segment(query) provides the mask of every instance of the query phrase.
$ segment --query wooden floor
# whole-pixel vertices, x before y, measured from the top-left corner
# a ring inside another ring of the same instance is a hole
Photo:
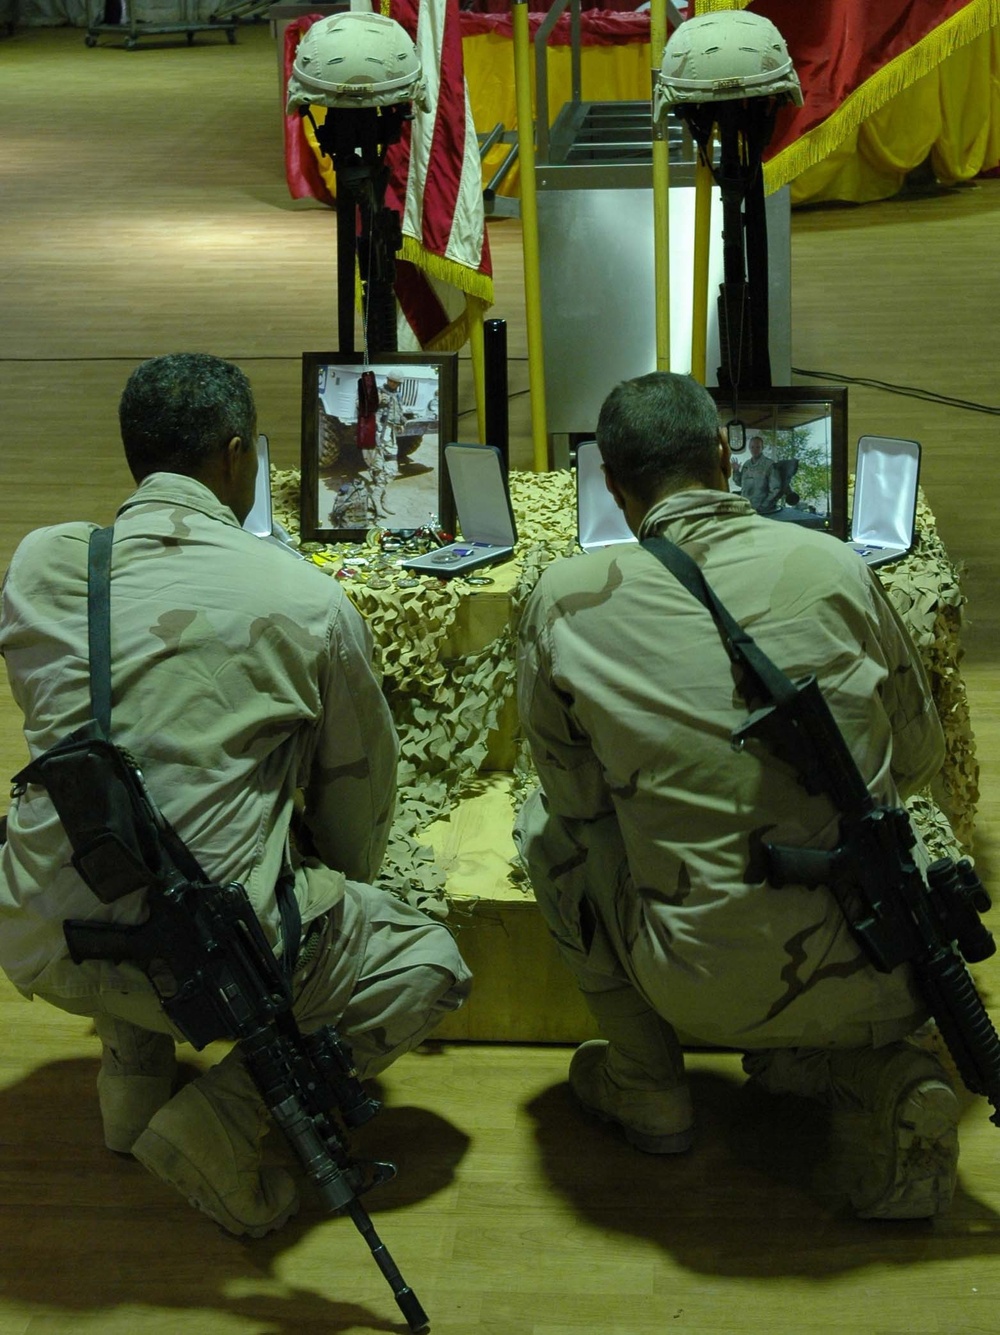
[[[400,1176],[368,1201],[384,1239],[442,1335],[725,1335],[744,1331],[880,1335],[1000,1331],[1000,1136],[977,1103],[964,1116],[961,1185],[952,1214],[936,1224],[861,1225],[811,1182],[825,1132],[811,1109],[775,1109],[742,1089],[736,1058],[721,1053],[690,1058],[700,1134],[695,1152],[678,1160],[652,1161],[577,1116],[565,1087],[567,1048],[446,1045],[407,1057],[383,1077],[387,1107],[364,1135],[365,1151],[398,1159]],[[234,48],[211,36],[190,47],[85,48],[78,30],[28,30],[0,43],[0,461],[0,562],[30,527],[74,516],[107,520],[130,486],[117,441],[116,399],[131,365],[145,356],[194,346],[240,360],[254,380],[277,463],[297,464],[300,352],[336,345],[335,226],[327,210],[290,200],[283,179],[275,51],[266,27],[245,30]],[[350,1224],[308,1212],[274,1239],[244,1246],[229,1239],[131,1162],[102,1149],[94,1091],[96,1045],[87,1023],[24,1001],[0,986],[0,1335],[291,1335],[400,1329],[391,1295]],[[1000,404],[1000,281],[996,257],[1000,180],[932,196],[798,214],[793,221],[793,363],[798,367],[912,385],[983,404]],[[967,674],[983,771],[977,858],[988,879],[1000,841],[1000,614],[994,589],[999,557],[995,418],[870,389],[850,390],[850,433],[900,434],[924,444],[923,483],[950,552],[967,567]],[[498,277],[495,315],[508,321],[512,393],[527,384],[519,224],[505,219],[489,227]],[[24,752],[7,692],[0,698],[0,773],[13,774]],[[512,402],[514,464],[531,461],[526,397]],[[475,423],[467,360],[463,361],[461,407]],[[982,974],[996,995],[997,969]]]

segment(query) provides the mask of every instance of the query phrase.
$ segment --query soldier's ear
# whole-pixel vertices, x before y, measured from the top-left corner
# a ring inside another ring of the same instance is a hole
[[[244,440],[240,435],[230,439],[224,447],[221,453],[223,472],[225,477],[231,477],[237,473],[243,462],[247,450],[252,447],[253,442]]]
[[[720,427],[719,432],[719,449],[720,467],[724,480],[728,483],[732,473],[732,457],[728,439],[728,434],[725,429]]]

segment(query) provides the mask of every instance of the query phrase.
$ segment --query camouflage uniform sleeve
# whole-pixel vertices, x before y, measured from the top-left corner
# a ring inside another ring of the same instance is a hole
[[[592,748],[589,738],[574,718],[572,694],[556,683],[553,664],[552,627],[559,616],[558,606],[545,597],[544,589],[537,586],[523,614],[519,635],[518,666],[518,707],[520,720],[551,814],[565,819],[594,820],[612,813],[614,809],[601,764]]]
[[[321,675],[322,715],[305,790],[304,820],[321,860],[353,880],[371,881],[379,870],[386,846],[395,806],[398,742],[389,709],[371,665],[372,636],[360,613],[344,598],[334,621],[325,673]]]
[[[892,728],[893,744],[891,763],[892,776],[901,796],[905,799],[924,787],[940,771],[944,758],[944,736],[926,673],[918,652],[900,618],[875,575],[870,573],[870,585],[879,625],[879,637],[887,668],[887,676],[881,690],[882,700]]]

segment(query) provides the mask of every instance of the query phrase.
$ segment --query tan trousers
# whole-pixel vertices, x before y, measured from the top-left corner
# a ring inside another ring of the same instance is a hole
[[[343,901],[317,921],[318,948],[310,949],[308,962],[293,976],[294,1014],[305,1033],[332,1024],[351,1046],[360,1076],[375,1075],[426,1037],[446,1013],[462,1005],[471,988],[471,976],[447,927],[391,895],[366,884],[347,881]],[[149,981],[138,968],[127,967],[117,971],[129,980],[126,988],[83,997],[36,994],[59,1008],[74,1014],[115,1016],[145,1029],[170,1033],[182,1039],[164,1014]]]
[[[769,1025],[752,1013],[741,1017],[755,1028],[752,1038],[738,1025],[713,1024],[703,1032],[677,1003],[673,966],[666,960],[632,880],[615,818],[590,822],[562,820],[548,813],[539,790],[524,802],[515,831],[515,840],[542,915],[563,957],[585,995],[633,988],[649,1007],[670,1024],[686,1044],[715,1046],[747,1050],[780,1047],[864,1048],[894,1042],[912,1033],[928,1016],[900,971],[893,975],[877,975],[869,968],[859,975],[836,980],[844,1002],[839,1008],[835,1000],[818,1020],[813,1015],[809,1032],[794,1028],[799,1011],[794,1001]],[[714,1007],[727,1016],[739,1014],[744,1000],[720,992],[711,972],[711,952],[705,945],[705,971],[699,983],[700,1013],[712,1020]],[[881,1012],[875,1002],[865,1011],[857,1000],[858,990],[873,978],[893,1007]],[[783,961],[776,952],[772,967],[777,980]]]

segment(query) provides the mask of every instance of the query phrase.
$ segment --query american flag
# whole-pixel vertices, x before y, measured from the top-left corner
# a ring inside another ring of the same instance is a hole
[[[403,245],[395,289],[401,309],[400,347],[404,347],[407,329],[423,349],[455,349],[467,339],[466,300],[476,301],[483,310],[493,301],[492,271],[484,216],[479,148],[465,81],[458,0],[390,0],[389,14],[413,37],[422,68],[431,108],[426,114],[415,107],[409,135],[388,151],[392,185],[406,186],[402,215]]]

